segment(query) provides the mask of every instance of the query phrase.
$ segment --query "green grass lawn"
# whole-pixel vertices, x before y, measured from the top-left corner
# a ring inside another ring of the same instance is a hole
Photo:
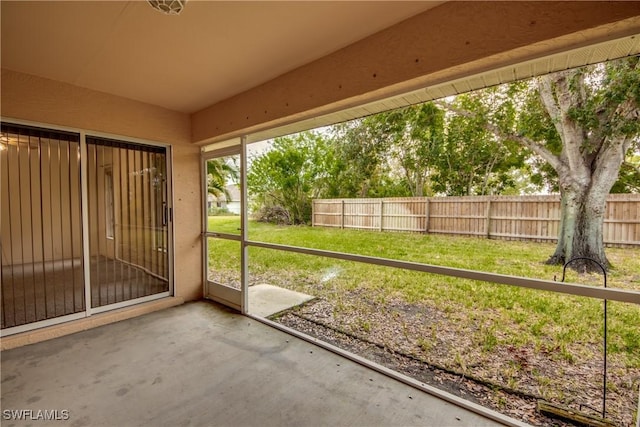
[[[597,366],[602,359],[603,304],[600,300],[410,271],[260,248],[249,247],[250,282],[274,284],[317,296],[331,306],[331,321],[342,328],[368,338],[377,334],[385,340],[384,345],[406,347],[415,355],[460,371],[492,365],[497,354],[514,355],[515,359],[496,364],[495,372],[485,375],[504,379],[503,385],[530,389],[542,395],[556,397],[587,387],[573,385],[562,372],[574,372],[576,366]],[[249,240],[290,245],[550,280],[562,276],[562,267],[543,264],[555,248],[553,244],[493,240],[465,237],[332,229],[302,226],[279,226],[249,221]],[[628,388],[626,396],[633,396],[632,384],[624,378],[640,375],[640,305],[609,302],[608,336],[611,372],[617,372],[619,382],[613,382],[618,389]],[[640,249],[608,248],[607,254],[614,267],[609,271],[608,287],[640,290]],[[210,269],[221,271],[238,269],[240,246],[238,242],[210,239]],[[209,222],[211,231],[238,233],[239,217],[210,217]],[[566,281],[602,287],[602,275],[578,275],[571,270]],[[514,362],[525,352],[538,361],[541,367],[526,369]],[[459,348],[449,348],[437,337],[453,334],[460,343]],[[436,314],[414,325],[415,316],[409,306],[418,308],[414,312]],[[397,337],[380,332],[394,322]],[[600,381],[595,377],[589,380],[596,391]],[[545,373],[546,359],[555,371]],[[405,307],[400,311],[392,307]]]
[[[396,233],[300,226],[278,226],[249,220],[249,231],[248,235],[250,240],[327,250],[459,268],[550,280],[556,277],[561,279],[562,267],[543,264],[555,248],[554,244],[482,239],[478,238],[438,235],[428,235],[413,233]],[[608,275],[608,287],[640,290],[640,249],[608,248],[607,254],[613,266]],[[235,234],[239,234],[240,218],[236,216],[209,217],[209,230]],[[602,286],[603,280],[601,274],[579,275],[569,269],[566,282]]]

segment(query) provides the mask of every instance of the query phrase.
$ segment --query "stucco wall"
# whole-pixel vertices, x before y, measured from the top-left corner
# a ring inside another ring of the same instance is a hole
[[[199,164],[199,149],[190,143],[190,120],[188,115],[171,111],[154,106],[54,81],[3,69],[2,80],[1,113],[3,117],[117,135],[171,144],[173,161],[174,216],[175,242],[175,294],[187,300],[199,299],[202,295],[202,268],[200,235],[201,223],[201,206]]]

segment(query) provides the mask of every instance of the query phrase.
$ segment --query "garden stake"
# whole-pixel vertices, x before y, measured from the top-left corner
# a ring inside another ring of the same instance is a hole
[[[558,415],[564,418],[569,418],[584,424],[591,425],[601,425],[595,420],[585,420],[578,411],[558,407],[560,406],[545,403],[539,403],[539,408],[545,412],[548,412],[554,415]],[[606,399],[607,377],[607,301],[605,298],[604,303],[604,333],[603,352],[604,356],[603,365],[603,389],[601,421],[607,424],[606,417]],[[606,271],[603,265],[596,260],[586,257],[577,257],[571,259],[564,264],[561,282],[565,282],[566,270],[568,265],[578,260],[587,260],[592,262],[597,265],[602,270],[604,281],[604,288],[607,288],[607,278]],[[581,409],[585,405],[579,405]]]

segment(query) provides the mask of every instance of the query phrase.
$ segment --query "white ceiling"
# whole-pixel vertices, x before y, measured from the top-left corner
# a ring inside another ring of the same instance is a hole
[[[2,67],[132,99],[186,113],[191,113],[263,83],[441,3],[422,1],[307,1],[285,2],[261,1],[188,1],[181,16],[168,16],[155,11],[144,1],[43,1],[1,1],[1,29]]]

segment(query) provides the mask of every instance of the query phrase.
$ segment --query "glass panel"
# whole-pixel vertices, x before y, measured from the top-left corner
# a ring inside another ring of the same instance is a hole
[[[97,307],[169,291],[168,256],[167,246],[168,236],[166,164],[165,148],[139,145],[88,137],[88,161],[87,170],[88,180],[91,271],[91,290],[92,306]]]
[[[3,123],[0,148],[1,190],[1,233],[0,238],[2,249],[2,329],[84,311],[84,284],[82,258],[82,240],[80,204],[80,164],[78,135]]]
[[[208,218],[207,227],[207,231],[239,235],[241,228],[241,195],[239,183],[240,175],[240,154],[210,159],[206,161],[207,202],[207,214]]]

